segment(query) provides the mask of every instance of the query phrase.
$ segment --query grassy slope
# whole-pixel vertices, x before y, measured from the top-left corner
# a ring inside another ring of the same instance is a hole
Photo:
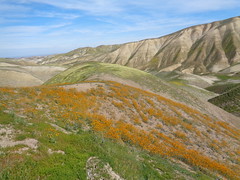
[[[56,119],[54,123],[61,124],[66,130],[76,133],[69,134],[65,134],[60,131],[54,129],[49,124],[49,122],[53,123],[53,120],[47,116],[45,109],[30,112],[29,108],[34,106],[37,101],[39,105],[47,103],[40,99],[36,101],[31,98],[39,98],[30,95],[28,98],[32,99],[31,103],[22,107],[29,110],[28,112],[22,109],[21,112],[27,118],[22,118],[12,113],[4,113],[2,107],[0,113],[0,126],[10,126],[19,132],[14,139],[21,140],[28,138],[34,138],[38,140],[38,147],[37,151],[29,150],[20,154],[13,152],[23,147],[21,146],[16,146],[8,148],[0,148],[0,179],[19,179],[17,180],[30,179],[86,179],[86,170],[85,168],[87,159],[92,156],[99,157],[102,161],[110,164],[114,171],[118,173],[122,177],[126,179],[186,179],[214,179],[213,175],[206,175],[199,171],[197,167],[191,171],[158,155],[153,154],[134,146],[129,143],[118,143],[114,140],[104,137],[102,133],[97,133],[91,130],[83,131],[80,124],[75,123],[75,126],[69,126],[68,119],[62,119],[64,123]],[[65,155],[55,153],[51,155],[47,153],[49,147],[53,150],[61,150],[65,152]],[[13,98],[22,98],[28,101],[25,96],[20,93]],[[51,94],[48,96],[50,102],[54,100]],[[27,89],[17,89],[17,91],[26,91]],[[29,93],[34,93],[34,90],[28,89]],[[61,108],[61,104],[55,108]],[[14,110],[12,105],[11,111]],[[3,106],[8,106],[7,103]],[[60,135],[55,135],[56,132]],[[3,99],[6,99],[6,95]]]
[[[232,85],[216,86],[212,87],[211,89],[218,92],[223,93],[223,94],[209,100],[209,102],[210,102],[235,115],[240,116],[240,84],[230,84]]]
[[[214,104],[219,107],[237,116],[240,116],[240,94],[239,96],[240,88],[240,84],[239,82],[240,78],[239,73],[237,73],[231,76],[227,74],[216,74],[216,78],[217,77],[221,80],[213,85],[207,88],[205,88],[209,91],[211,91],[220,94],[220,95],[209,100],[212,104]],[[233,81],[237,81],[235,82],[233,84]]]
[[[61,88],[51,87],[8,89],[1,89],[2,106],[15,113],[25,117],[25,120],[12,115],[1,114],[1,124],[10,123],[17,130],[22,132],[20,139],[29,137],[39,140],[39,148],[35,152],[30,150],[20,155],[12,152],[18,147],[1,149],[1,165],[3,170],[1,176],[6,179],[10,177],[35,177],[52,177],[56,178],[68,176],[72,179],[80,178],[84,179],[86,175],[84,168],[86,161],[89,157],[96,156],[109,163],[118,174],[127,179],[167,179],[192,177],[196,179],[200,178],[207,179],[198,170],[206,173],[209,177],[213,177],[213,172],[217,172],[227,177],[233,177],[238,168],[236,150],[231,148],[239,145],[238,139],[239,132],[227,124],[210,118],[184,105],[142,90],[112,82],[105,82],[106,88],[98,87],[85,93],[78,92],[71,90],[67,91]],[[191,173],[186,166],[180,167],[163,159],[161,157],[179,160],[189,164],[191,170],[198,174]],[[54,123],[59,126],[75,133],[71,134],[64,134],[56,130],[50,130],[49,122]],[[55,150],[63,150],[66,155],[55,154],[51,155],[47,153],[48,148]],[[220,161],[219,157],[225,157],[224,164]],[[119,111],[120,116],[116,116],[114,110]],[[196,144],[198,144],[198,150],[194,150]],[[205,150],[200,152],[199,148]],[[60,136],[55,135],[56,131]],[[208,137],[213,135],[213,139]],[[203,156],[202,152],[207,153]],[[214,134],[218,134],[217,138]]]
[[[119,77],[132,80],[136,79],[137,80],[143,80],[138,78],[149,78],[152,76],[151,75],[142,71],[135,69],[119,65],[104,63],[92,62],[88,62],[90,63],[85,63],[78,65],[76,65],[59,74],[48,81],[44,84],[51,84],[72,83],[76,83],[85,80],[90,77],[101,73],[106,74],[114,75]]]
[[[34,179],[86,179],[86,169],[85,169],[87,158],[94,156],[99,157],[102,161],[110,164],[116,172],[126,179],[170,179],[184,179],[184,176],[187,176],[198,179],[212,179],[198,171],[196,174],[185,169],[176,164],[171,162],[156,155],[152,155],[138,148],[134,148],[126,144],[119,144],[111,140],[101,137],[101,136],[90,131],[85,132],[78,128],[78,133],[69,135],[59,132],[60,134],[57,138],[56,136],[54,144],[50,139],[48,129],[52,128],[46,121],[46,119],[40,119],[36,122],[28,121],[34,123],[28,127],[26,121],[23,118],[22,121],[16,120],[18,118],[12,114],[7,114],[1,111],[0,112],[0,123],[13,126],[17,130],[21,130],[21,134],[18,134],[17,139],[22,138],[36,138],[40,144],[37,152],[29,151],[28,153],[18,154],[11,153],[11,152],[20,148],[21,147],[5,148],[1,148],[0,161],[0,179],[16,179],[20,180],[29,179],[29,180]],[[48,148],[55,150],[62,150],[67,154],[53,154],[51,155],[47,153]],[[156,169],[162,172],[161,176]]]
[[[213,92],[218,94],[222,94],[225,93],[238,86],[240,86],[240,83],[229,83],[231,84],[226,84],[214,85],[207,88],[206,89]]]
[[[196,78],[196,75],[193,76],[191,80],[192,81],[194,81],[196,85],[192,86],[194,85],[188,80],[184,79],[182,79],[182,75],[173,71],[171,72],[151,72],[154,74],[158,77],[173,85],[178,88],[180,88],[201,99],[207,100],[211,98],[216,96],[216,94],[210,91],[202,89],[201,86],[202,82],[198,80],[201,78]],[[190,76],[189,74],[188,76]]]

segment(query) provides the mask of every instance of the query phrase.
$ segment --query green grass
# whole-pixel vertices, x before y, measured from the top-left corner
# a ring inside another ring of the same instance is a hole
[[[240,46],[239,45],[239,42],[234,40],[236,39],[236,35],[233,34],[235,33],[227,32],[229,33],[226,33],[224,37],[222,42],[222,46],[228,59],[232,59],[235,56],[236,52],[236,47]]]
[[[38,146],[39,146],[36,152],[30,150],[26,153],[17,156],[10,152],[11,148],[0,149],[0,151],[5,153],[0,153],[0,159],[2,163],[7,159],[9,164],[5,167],[1,162],[0,175],[0,179],[14,179],[18,180],[29,179],[64,179],[86,179],[86,163],[89,157],[99,157],[103,164],[109,163],[115,172],[125,179],[134,179],[138,180],[151,179],[185,179],[185,177],[190,177],[196,179],[212,179],[210,175],[205,175],[201,172],[197,171],[194,173],[186,169],[175,163],[156,155],[150,154],[147,152],[131,145],[121,143],[108,139],[102,137],[102,136],[91,131],[82,131],[80,128],[77,134],[65,134],[59,131],[60,135],[55,137],[56,141],[55,143],[50,142],[48,137],[50,125],[43,119],[37,122],[35,120],[33,126],[29,126],[14,123],[15,117],[0,110],[0,124],[10,124],[15,129],[21,131],[22,135],[17,138],[22,139],[27,138],[25,134],[34,134],[34,137],[39,141]],[[65,154],[48,154],[47,152],[50,147],[53,150],[61,150],[65,152]],[[15,150],[19,147],[12,147]]]
[[[166,81],[170,84],[176,88],[181,89],[187,92],[189,92],[189,94],[193,95],[198,98],[205,99],[209,99],[215,96],[215,93],[201,89],[191,85],[191,84],[192,83],[185,79],[181,79],[181,74],[178,74],[177,72],[171,71],[173,72],[151,72],[154,74],[158,77]],[[195,79],[194,83],[197,84]]]
[[[151,76],[151,75],[143,71],[119,65],[113,64],[103,63],[91,62],[89,63],[85,63],[78,65],[76,65],[59,74],[48,81],[44,84],[50,84],[71,83],[75,83],[86,80],[87,79],[95,75],[107,74],[116,76],[121,78],[128,79],[141,79],[145,77]]]
[[[238,86],[240,86],[240,83],[232,83],[228,84],[225,84],[215,85],[205,88],[209,91],[210,91],[220,94],[227,93],[225,92],[229,91],[234,88]]]
[[[14,120],[14,114],[13,113],[9,114],[2,111],[4,110],[0,107],[0,124],[4,124],[4,125],[12,123]]]
[[[219,74],[215,76],[221,80],[226,80],[231,79],[231,76],[223,74]]]
[[[173,81],[169,81],[169,83],[179,86],[186,86],[186,85],[183,81],[179,80],[171,80]]]
[[[228,89],[227,90],[226,92],[216,97],[209,100],[211,103],[216,105],[225,110],[238,116],[240,116],[240,86],[238,83],[238,85],[231,87],[229,91],[227,86],[224,90]]]
[[[156,56],[154,57],[150,60],[148,66],[150,67],[148,68],[155,69],[159,62],[159,60]]]

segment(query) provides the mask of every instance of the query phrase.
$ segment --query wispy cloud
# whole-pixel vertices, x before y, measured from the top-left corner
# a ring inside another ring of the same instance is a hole
[[[186,27],[193,25],[205,23],[238,15],[240,6],[239,0],[207,0],[209,1],[201,0],[134,0],[132,1],[126,0],[41,0],[0,0],[0,51],[0,56],[4,56],[4,50],[18,53],[17,49],[31,49],[39,55],[36,48],[53,50],[53,53],[62,50],[68,50],[82,46],[93,46],[103,44],[120,43],[138,40],[151,37],[157,37],[168,34]]]
[[[7,26],[3,28],[0,29],[1,36],[32,36],[36,36],[40,34],[41,33],[47,32],[47,31],[64,27],[70,24],[71,23],[64,23],[60,24],[49,25],[41,26]]]
[[[79,15],[71,13],[66,13],[52,12],[38,11],[34,13],[33,16],[40,17],[54,18],[69,19],[75,19],[81,17],[81,15]]]
[[[30,9],[31,8],[22,5],[18,5],[5,3],[1,3],[0,8],[0,12],[4,13],[5,12],[10,12],[8,11],[15,12],[13,11],[22,12],[29,11]]]
[[[120,12],[122,10],[118,4],[116,0],[80,0],[82,1],[74,0],[67,0],[63,1],[57,0],[26,0],[24,1],[25,3],[30,2],[41,3],[46,4],[60,8],[65,9],[69,9],[85,11],[86,12],[97,15],[108,15],[108,14]]]
[[[202,21],[199,19],[179,18],[174,18],[160,17],[156,18],[152,17],[136,16],[134,17],[128,18],[130,17],[124,17],[126,23],[120,23],[116,21],[110,21],[106,19],[102,18],[101,20],[113,25],[109,27],[107,31],[103,31],[108,34],[130,33],[134,32],[138,33],[145,32],[150,32],[147,34],[151,34],[152,31],[158,32],[157,37],[164,35],[169,34],[177,30],[183,29],[183,28],[198,24],[200,24]],[[154,37],[155,34],[154,34],[150,37]],[[145,37],[140,38],[144,40]]]

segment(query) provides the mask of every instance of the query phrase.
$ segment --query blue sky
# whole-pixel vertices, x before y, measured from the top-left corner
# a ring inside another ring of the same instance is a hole
[[[224,19],[236,16],[239,16],[240,4],[239,0],[180,0],[98,0],[0,0],[0,57],[17,57],[63,53],[81,47],[92,46],[96,46],[104,44],[116,44],[134,41],[149,38],[159,37],[179,30],[190,26]]]

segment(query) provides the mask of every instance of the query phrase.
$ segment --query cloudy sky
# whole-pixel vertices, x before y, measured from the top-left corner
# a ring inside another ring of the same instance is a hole
[[[39,55],[44,55],[67,52],[80,47],[92,46],[96,46],[104,44],[115,44],[162,36],[190,26],[224,19],[240,15],[239,12],[240,5],[239,0],[169,0],[71,0],[0,0],[0,57],[17,57]]]

